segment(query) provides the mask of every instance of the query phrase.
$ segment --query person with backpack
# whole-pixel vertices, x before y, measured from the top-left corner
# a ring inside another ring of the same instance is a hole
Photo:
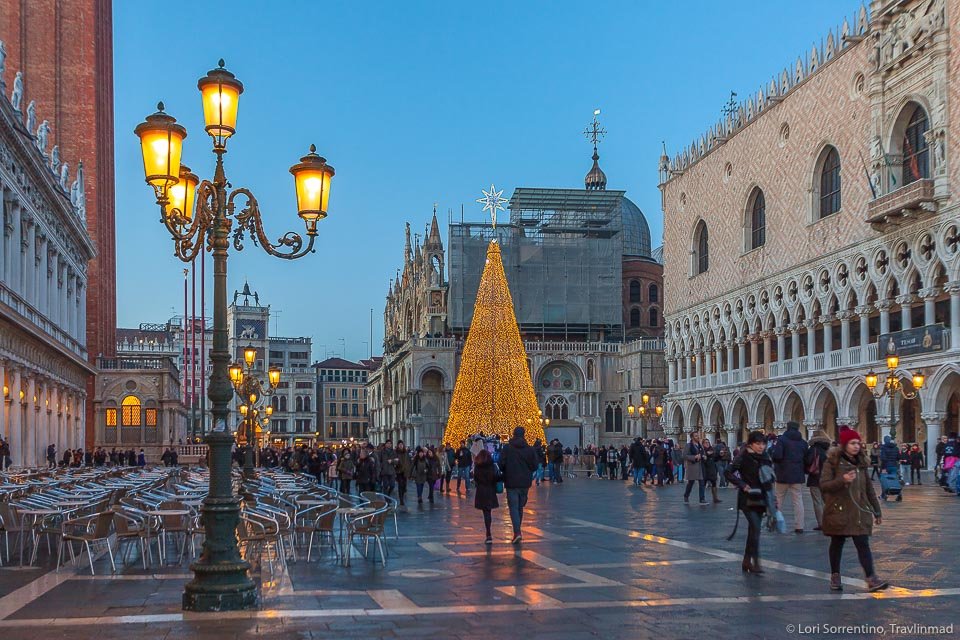
[[[922,485],[922,478],[921,474],[924,467],[924,456],[919,444],[915,443],[911,448],[909,453],[910,471],[910,480],[912,484],[915,480],[916,485]]]
[[[829,451],[821,473],[820,487],[825,501],[822,530],[824,535],[830,537],[829,558],[831,575],[830,580],[830,591],[839,591],[843,589],[840,571],[843,547],[847,537],[852,538],[857,551],[859,561],[865,574],[868,590],[872,592],[885,589],[890,585],[876,575],[869,540],[874,524],[882,524],[880,503],[868,474],[869,458],[862,450],[860,435],[852,429],[845,429],[839,433],[839,445]]]
[[[823,511],[824,505],[820,484],[822,469],[832,442],[822,430],[818,430],[810,440],[808,449],[804,459],[805,470],[807,477],[806,485],[810,494],[817,525],[813,530],[818,531],[822,530]]]
[[[786,431],[778,438],[771,449],[771,455],[774,465],[776,476],[776,495],[778,504],[782,508],[788,493],[791,498],[794,520],[794,532],[801,535],[804,530],[804,509],[802,495],[802,489],[805,477],[804,468],[804,460],[809,446],[800,433],[800,425],[794,421],[789,421],[787,425]]]
[[[489,451],[485,449],[481,449],[474,459],[475,508],[482,511],[486,535],[485,540],[485,545],[493,545],[491,528],[492,522],[492,510],[499,508],[498,487],[502,493],[503,488],[497,486],[502,480],[502,476]]]
[[[758,430],[750,433],[746,444],[740,453],[726,469],[726,480],[738,490],[737,507],[737,525],[741,511],[748,523],[748,530],[742,563],[743,573],[764,574],[759,559],[761,526],[763,515],[767,510],[769,498],[773,491],[773,477],[772,462],[766,451],[766,441],[764,433]],[[736,525],[728,539],[732,539],[737,529]]]
[[[512,438],[502,448],[500,454],[500,462],[508,503],[510,517],[513,529],[512,544],[518,544],[522,542],[522,520],[533,475],[536,468],[536,457],[532,447],[527,444],[525,437],[525,429],[518,425],[514,430]]]

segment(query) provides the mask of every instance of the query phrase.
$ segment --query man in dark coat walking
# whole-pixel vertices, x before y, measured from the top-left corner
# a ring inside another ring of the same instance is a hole
[[[523,511],[527,502],[528,491],[532,483],[532,476],[537,467],[536,456],[534,450],[525,440],[525,429],[519,426],[514,429],[513,436],[503,448],[500,458],[504,483],[514,535],[512,543],[517,544],[523,541],[521,530]]]
[[[800,426],[797,422],[787,422],[787,428],[784,434],[778,438],[771,451],[776,477],[775,490],[778,504],[782,510],[786,493],[790,494],[794,515],[795,533],[800,534],[804,531],[804,512],[802,490],[805,479],[804,461],[808,448],[807,442],[803,440],[799,430]]]

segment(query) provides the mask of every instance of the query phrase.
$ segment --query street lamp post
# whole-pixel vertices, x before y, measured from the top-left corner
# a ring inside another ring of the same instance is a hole
[[[882,385],[878,385],[879,377],[872,369],[865,375],[865,383],[876,400],[880,400],[885,397],[889,399],[890,434],[892,438],[896,439],[895,405],[894,401],[898,393],[907,401],[916,398],[925,381],[925,377],[919,370],[912,375],[912,381],[913,391],[907,391],[904,387],[896,373],[899,365],[899,357],[895,355],[888,355],[886,361],[888,370],[886,378]]]
[[[208,396],[211,402],[212,430],[206,436],[210,460],[210,487],[201,507],[205,533],[201,558],[190,566],[195,578],[186,585],[182,604],[186,611],[218,611],[256,608],[259,597],[249,574],[250,565],[240,557],[235,531],[239,515],[239,502],[232,485],[231,462],[232,435],[228,429],[229,405],[233,392],[228,374],[229,359],[227,318],[227,260],[231,239],[235,250],[242,250],[245,234],[270,255],[291,260],[313,253],[318,221],[326,216],[333,168],[312,150],[289,170],[294,175],[299,216],[305,223],[306,240],[297,232],[289,231],[272,244],[265,233],[257,200],[247,188],[230,189],[222,161],[228,139],[236,133],[237,104],[244,87],[225,67],[222,62],[197,83],[202,96],[206,132],[212,137],[216,164],[212,181],[200,181],[181,161],[182,144],[188,132],[158,105],[158,110],[134,129],[140,140],[147,183],[153,187],[163,223],[173,238],[177,258],[189,263],[204,249],[212,254],[214,266],[214,328],[210,360],[212,367]]]
[[[641,402],[638,407],[631,404],[627,406],[629,418],[633,419],[635,415],[639,415],[640,419],[649,420],[654,417],[659,421],[663,412],[663,406],[653,400],[648,393],[642,393],[641,398]],[[641,436],[646,437],[650,434],[645,432]],[[649,428],[649,421],[647,425]]]
[[[245,443],[243,470],[243,477],[248,480],[255,477],[255,467],[259,467],[259,445],[256,441],[256,426],[267,426],[274,409],[267,400],[275,393],[281,377],[280,368],[269,367],[266,387],[256,375],[254,369],[257,353],[255,346],[249,345],[243,349],[243,363],[232,363],[228,369],[230,380],[240,401],[239,410],[243,418],[243,431]],[[266,417],[261,418],[261,410]]]

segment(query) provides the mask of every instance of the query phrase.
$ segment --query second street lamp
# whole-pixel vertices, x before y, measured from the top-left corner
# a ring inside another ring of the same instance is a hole
[[[244,87],[222,62],[199,81],[206,131],[211,136],[216,162],[212,180],[200,180],[180,162],[186,131],[162,106],[134,130],[140,140],[146,181],[154,190],[162,222],[173,238],[175,255],[184,262],[192,262],[203,249],[213,254],[214,321],[209,392],[214,427],[205,439],[209,449],[210,485],[201,509],[205,535],[201,557],[190,566],[195,578],[184,587],[183,609],[194,611],[221,611],[256,608],[258,601],[257,589],[249,574],[250,565],[239,554],[235,530],[239,517],[239,501],[233,490],[231,471],[231,450],[234,440],[228,425],[233,386],[244,373],[230,367],[227,318],[227,258],[231,243],[236,251],[243,250],[245,237],[269,254],[289,261],[312,253],[317,233],[317,221],[326,217],[333,168],[311,148],[311,152],[290,169],[295,179],[299,216],[303,222],[306,236],[290,230],[272,243],[264,230],[258,202],[248,188],[232,188],[225,173],[223,158],[228,140],[236,134],[238,102]]]
[[[865,384],[875,399],[880,400],[887,397],[889,402],[890,436],[895,439],[897,433],[895,411],[895,398],[899,394],[906,400],[914,400],[925,383],[925,377],[919,370],[911,376],[912,391],[908,391],[901,382],[897,374],[897,370],[899,366],[899,357],[895,355],[890,355],[885,359],[888,370],[886,378],[883,384],[879,384],[879,376],[871,369],[864,377]]]

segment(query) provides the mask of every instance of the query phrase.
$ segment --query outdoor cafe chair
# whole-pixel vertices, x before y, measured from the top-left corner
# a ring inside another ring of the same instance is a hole
[[[95,575],[91,543],[103,542],[106,546],[113,572],[117,572],[109,540],[115,515],[113,511],[106,511],[63,521],[61,538],[58,550],[57,564],[56,568],[59,572],[62,557],[64,542],[68,545],[72,563],[77,561],[73,547],[73,542],[77,541],[82,543],[81,558],[85,549],[87,554],[90,567],[91,575]]]

